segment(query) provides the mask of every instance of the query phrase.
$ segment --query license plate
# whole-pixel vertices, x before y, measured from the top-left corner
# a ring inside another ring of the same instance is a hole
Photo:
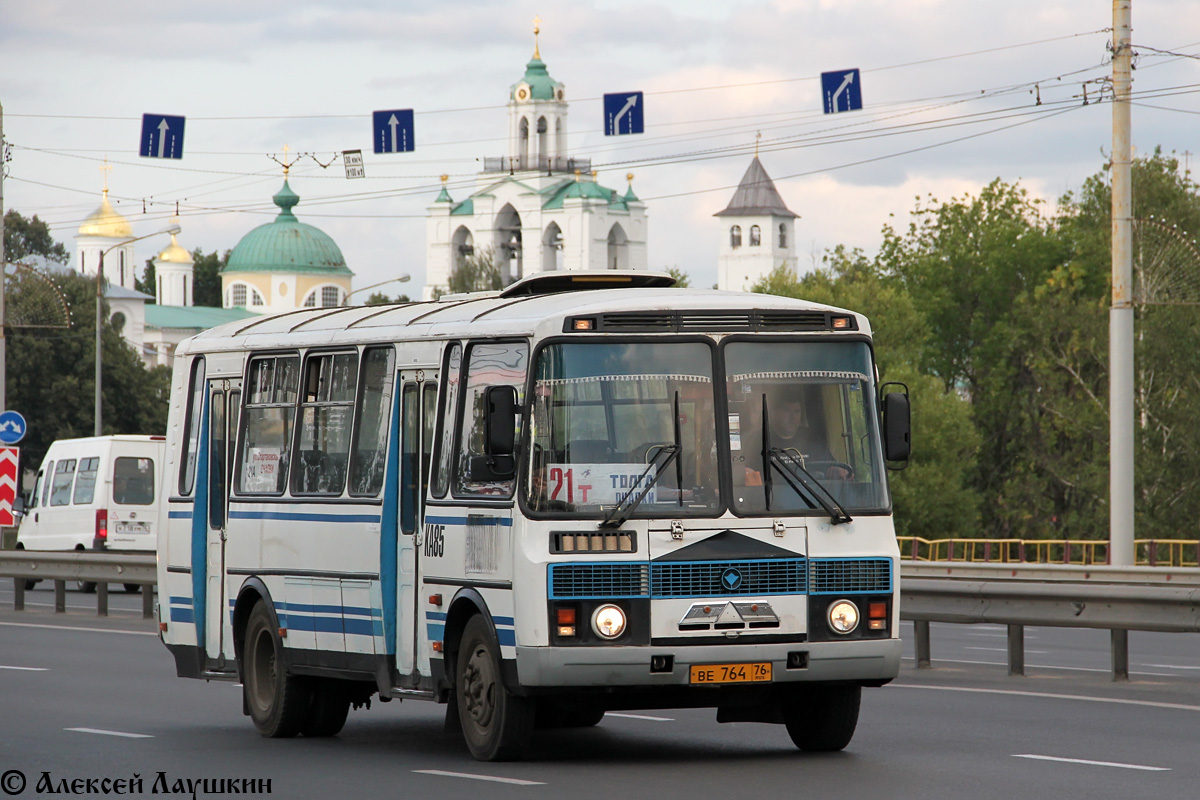
[[[698,665],[690,666],[690,684],[716,684],[735,683],[768,682],[772,681],[772,662],[757,662],[753,663]]]
[[[114,533],[148,533],[150,529],[150,523],[146,522],[121,522],[119,521],[114,523]]]

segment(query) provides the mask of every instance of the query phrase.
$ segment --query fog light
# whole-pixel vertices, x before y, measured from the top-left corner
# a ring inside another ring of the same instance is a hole
[[[576,629],[574,625],[559,625],[557,631],[559,637],[574,637],[576,633]]]
[[[845,634],[849,633],[856,629],[859,621],[859,608],[849,600],[839,600],[830,605],[828,613],[828,621],[831,629],[836,633]]]
[[[624,631],[627,623],[625,613],[617,606],[609,604],[601,606],[592,614],[591,621],[592,630],[600,637],[611,640],[620,637]]]
[[[877,630],[886,630],[886,620],[869,620],[869,629],[874,631]]]

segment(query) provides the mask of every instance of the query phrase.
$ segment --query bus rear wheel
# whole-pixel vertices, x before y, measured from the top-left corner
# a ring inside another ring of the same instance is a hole
[[[861,686],[836,685],[804,687],[788,695],[784,705],[784,719],[787,731],[794,744],[801,750],[819,752],[841,751],[849,744],[856,730],[861,700]]]
[[[282,643],[278,634],[274,616],[261,601],[255,606],[248,619],[243,648],[243,690],[247,708],[256,728],[264,736],[274,738],[289,738],[301,732],[309,716],[312,700],[310,684],[306,679],[287,674]]]
[[[465,626],[456,660],[455,692],[462,731],[470,752],[477,760],[486,761],[512,760],[520,757],[530,740],[534,723],[534,704],[529,700],[512,694],[505,687],[502,679],[499,646],[482,616],[476,615],[469,620]]]

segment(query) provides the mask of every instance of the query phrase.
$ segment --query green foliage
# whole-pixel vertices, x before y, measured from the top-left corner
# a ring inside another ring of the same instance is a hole
[[[94,434],[95,284],[91,279],[73,272],[55,277],[71,308],[71,327],[67,329],[18,328],[7,332],[7,405],[24,413],[29,423],[27,435],[21,444],[25,467],[38,464],[52,440],[88,436]],[[164,366],[147,371],[140,358],[108,323],[103,330],[103,413],[104,433],[165,434],[170,374]],[[20,303],[22,287],[20,277],[10,283],[12,300]]]
[[[448,281],[448,293],[463,293],[487,291],[497,291],[504,288],[504,278],[500,268],[496,261],[494,248],[490,247],[475,250],[472,255],[466,257],[451,274]]]
[[[223,307],[221,284],[221,272],[227,264],[232,250],[226,250],[222,256],[216,251],[206,255],[199,247],[191,253],[194,262],[193,275],[194,306]]]
[[[62,264],[68,264],[71,258],[64,245],[54,240],[46,223],[38,218],[36,214],[31,218],[26,218],[14,209],[9,209],[4,216],[4,237],[5,258],[12,262],[19,262],[31,255],[37,255]]]
[[[407,294],[400,294],[394,299],[379,291],[371,293],[364,304],[369,306],[373,305],[396,304],[413,302]]]
[[[690,275],[676,266],[668,267],[666,272],[676,279],[675,288],[687,288],[691,286],[691,280]]]

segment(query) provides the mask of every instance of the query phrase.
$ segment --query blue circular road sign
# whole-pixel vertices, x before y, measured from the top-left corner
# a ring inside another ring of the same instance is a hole
[[[26,421],[20,413],[15,411],[5,411],[0,414],[0,443],[11,445],[17,443],[24,437],[27,428]]]

